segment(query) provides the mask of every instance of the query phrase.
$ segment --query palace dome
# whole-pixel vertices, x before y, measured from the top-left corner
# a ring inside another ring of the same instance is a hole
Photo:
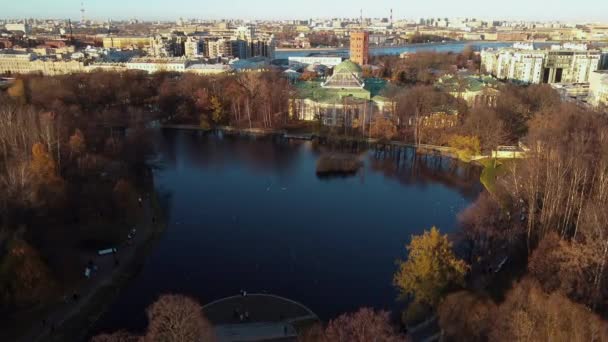
[[[349,60],[347,60],[343,62],[334,67],[334,74],[341,73],[349,73],[359,75],[363,72],[360,66],[353,62]]]

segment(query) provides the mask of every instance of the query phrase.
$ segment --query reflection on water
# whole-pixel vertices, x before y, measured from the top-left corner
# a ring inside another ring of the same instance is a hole
[[[391,154],[363,150],[364,167],[353,177],[320,179],[316,176],[315,165],[320,153],[308,142],[291,142],[274,138],[231,137],[186,131],[164,130],[156,134],[159,167],[155,172],[155,184],[167,200],[169,226],[141,272],[121,294],[97,327],[97,331],[111,331],[122,327],[140,331],[145,325],[145,308],[160,294],[170,292],[191,295],[203,303],[238,293],[240,289],[278,294],[304,303],[325,320],[365,305],[394,310],[396,293],[391,283],[396,259],[405,257],[404,247],[411,235],[435,225],[445,232],[455,230],[456,214],[470,203],[480,191],[479,172],[476,168],[441,157],[417,155],[409,148]]]

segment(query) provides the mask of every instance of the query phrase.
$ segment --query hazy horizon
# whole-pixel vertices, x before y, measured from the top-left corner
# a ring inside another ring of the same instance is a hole
[[[388,18],[392,7],[394,20],[406,19],[415,20],[421,18],[448,18],[465,17],[492,20],[558,21],[571,22],[608,22],[608,0],[584,0],[575,2],[562,0],[533,2],[522,0],[506,1],[499,11],[490,3],[480,0],[469,0],[461,2],[455,2],[444,0],[429,0],[414,6],[408,3],[394,0],[382,0],[374,3],[361,0],[335,0],[331,2],[320,0],[307,0],[305,6],[287,1],[261,0],[254,2],[243,0],[235,0],[227,2],[219,2],[184,0],[171,2],[156,0],[140,0],[130,1],[106,0],[102,2],[84,1],[86,20],[105,20],[109,19],[122,20],[128,19],[174,21],[180,18],[188,18],[215,20],[221,19],[248,20],[290,20],[316,18],[322,19],[337,18],[359,18],[361,9],[365,18]],[[79,19],[81,15],[81,1],[69,0],[25,0],[12,3],[4,8],[1,18],[8,19],[36,18]]]

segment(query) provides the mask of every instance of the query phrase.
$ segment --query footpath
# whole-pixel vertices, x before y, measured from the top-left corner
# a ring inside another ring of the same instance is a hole
[[[136,232],[129,240],[125,232],[124,241],[118,246],[111,246],[117,249],[117,253],[102,256],[96,255],[91,255],[91,259],[98,270],[93,272],[87,282],[78,292],[66,294],[61,302],[40,322],[31,322],[31,327],[27,335],[21,337],[18,341],[67,341],[82,338],[86,332],[100,317],[120,288],[131,275],[139,259],[144,257],[146,246],[153,241],[161,223],[156,215],[151,198],[142,199],[143,212],[142,217],[134,228]],[[86,265],[83,265],[83,278],[85,269]]]

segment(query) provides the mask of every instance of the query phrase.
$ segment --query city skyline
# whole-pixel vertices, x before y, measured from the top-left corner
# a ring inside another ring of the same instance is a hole
[[[204,1],[184,0],[170,3],[158,0],[121,2],[117,0],[108,0],[101,2],[84,1],[85,18],[92,20],[105,20],[109,19],[121,20],[135,18],[142,20],[175,20],[179,18],[220,19],[269,20],[323,18],[358,18],[362,9],[364,17],[389,17],[392,8],[395,21],[400,19],[471,17],[485,19],[591,22],[608,22],[608,2],[599,0],[586,0],[575,2],[569,2],[561,0],[553,2],[550,9],[545,3],[520,0],[514,0],[496,14],[496,8],[480,0],[472,0],[457,3],[444,0],[430,0],[413,6],[404,2],[389,0],[373,3],[361,0],[339,0],[331,2],[319,0],[308,0],[305,6],[297,6],[274,0],[260,0],[254,3],[244,0],[236,0],[224,3],[219,3]],[[61,0],[50,2],[42,0],[27,0],[13,3],[7,8],[3,8],[3,18],[8,19],[35,18],[81,18],[81,2],[76,0]]]

